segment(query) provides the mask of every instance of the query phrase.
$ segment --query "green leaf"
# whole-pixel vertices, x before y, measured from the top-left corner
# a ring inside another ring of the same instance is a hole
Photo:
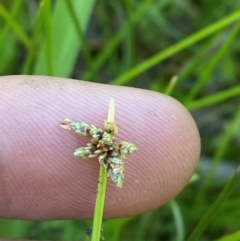
[[[239,241],[240,239],[240,231],[238,231],[230,235],[224,237],[217,240],[215,241]]]
[[[240,19],[240,10],[238,10],[229,15],[222,19],[221,19],[215,23],[212,24],[193,34],[188,37],[185,38],[181,41],[158,53],[150,58],[149,58],[138,65],[137,65],[122,75],[113,80],[111,83],[117,85],[122,85],[133,79],[135,77],[146,71],[157,64],[161,62],[169,57],[190,46],[207,37],[223,28]]]
[[[50,33],[51,31],[51,38],[45,38],[45,44],[41,47],[39,56],[34,67],[34,74],[42,75],[46,75],[48,73],[47,68],[46,43],[47,39],[51,41],[51,54],[53,70],[53,75],[61,77],[70,77],[75,64],[76,59],[80,49],[81,45],[79,41],[78,34],[74,25],[72,22],[71,16],[67,7],[65,1],[57,1],[53,13]],[[95,1],[96,0],[92,0],[86,1],[82,0],[74,1],[76,0],[71,0],[72,5],[75,11],[77,18],[78,24],[80,24],[82,31],[86,30],[89,20]]]

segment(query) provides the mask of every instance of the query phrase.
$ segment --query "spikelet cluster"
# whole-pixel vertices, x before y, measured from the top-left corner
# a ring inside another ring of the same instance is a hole
[[[69,119],[65,119],[60,125],[65,129],[72,130],[76,133],[81,136],[88,137],[92,138],[91,142],[84,147],[80,147],[75,150],[74,156],[79,157],[83,159],[93,158],[97,157],[100,164],[104,166],[107,172],[108,176],[116,185],[116,186],[121,188],[123,184],[124,174],[124,159],[133,152],[137,149],[135,145],[131,143],[125,141],[121,141],[119,145],[115,145],[114,142],[116,137],[115,136],[117,133],[117,126],[112,122],[104,121],[104,131],[100,128],[96,127],[85,122],[73,122]]]

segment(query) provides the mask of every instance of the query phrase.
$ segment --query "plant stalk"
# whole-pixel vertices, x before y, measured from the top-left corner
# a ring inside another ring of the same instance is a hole
[[[99,177],[98,186],[97,196],[95,204],[94,216],[93,221],[93,225],[91,241],[99,241],[101,236],[102,222],[104,207],[106,193],[107,179],[107,173],[104,166],[100,165]],[[115,108],[113,99],[110,100],[110,101],[107,121],[113,123],[114,121]]]
[[[229,196],[231,193],[236,187],[239,182],[240,176],[240,165],[231,179],[220,194],[215,201],[211,206],[207,212],[203,217],[199,223],[193,231],[187,241],[197,241],[208,225],[214,216],[219,210],[220,207]]]
[[[100,166],[99,178],[98,187],[97,198],[96,198],[94,214],[93,225],[91,241],[98,241],[100,240],[102,224],[102,220],[104,207],[106,190],[107,182],[107,174],[105,169],[103,165]]]

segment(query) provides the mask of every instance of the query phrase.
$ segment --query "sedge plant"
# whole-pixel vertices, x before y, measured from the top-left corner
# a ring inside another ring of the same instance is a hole
[[[88,137],[92,137],[91,142],[84,147],[77,148],[73,154],[74,156],[79,157],[83,159],[96,158],[97,156],[100,166],[98,188],[95,206],[93,223],[92,236],[92,241],[98,241],[103,238],[102,233],[102,219],[103,215],[106,191],[107,181],[108,176],[115,184],[117,188],[122,188],[123,184],[124,174],[124,160],[127,156],[131,154],[137,149],[135,145],[129,142],[121,141],[119,145],[115,145],[114,141],[115,141],[118,129],[114,121],[115,111],[114,99],[111,99],[109,107],[107,120],[104,121],[104,131],[100,128],[96,127],[85,122],[73,122],[69,119],[65,119],[61,124],[61,127],[68,130],[73,130],[77,134],[81,136]]]

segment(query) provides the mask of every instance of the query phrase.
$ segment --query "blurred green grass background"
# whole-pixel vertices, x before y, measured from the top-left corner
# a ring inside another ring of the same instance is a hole
[[[176,198],[159,209],[134,217],[104,221],[103,226],[105,240],[133,240],[137,241],[150,240],[182,241],[187,240],[202,240],[240,241],[240,210],[239,187],[234,190],[226,201],[218,208],[215,216],[210,215],[209,223],[199,239],[195,236],[190,236],[211,206],[234,173],[239,163],[240,150],[239,146],[240,140],[240,67],[240,1],[228,0],[199,1],[179,0],[117,0],[113,1],[101,0],[61,0],[56,1],[46,0],[0,0],[0,75],[29,74],[48,75],[81,79],[103,83],[131,86],[162,92],[172,96],[182,103],[190,110],[196,121],[202,140],[201,160],[196,171],[199,180],[191,182]],[[60,240],[89,240],[84,231],[91,226],[91,221],[52,221],[36,222],[0,219],[0,237]]]

